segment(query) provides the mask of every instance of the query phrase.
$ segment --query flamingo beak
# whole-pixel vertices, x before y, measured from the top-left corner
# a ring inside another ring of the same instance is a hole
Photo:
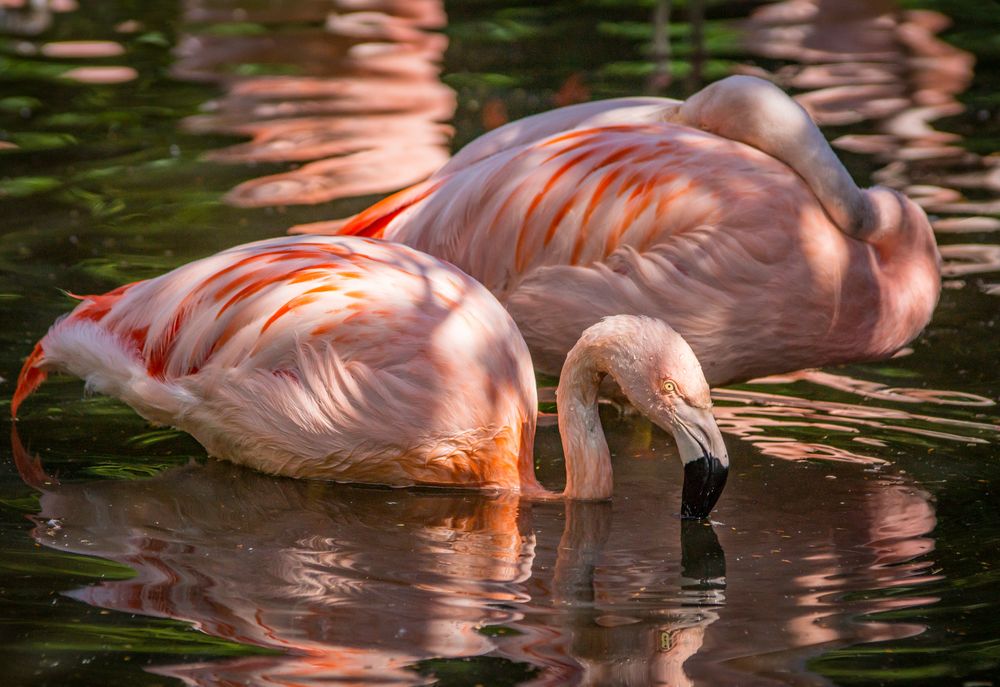
[[[674,434],[684,466],[681,515],[685,519],[705,519],[714,507],[726,484],[729,466],[728,452],[710,408],[698,408],[681,403],[676,409],[676,425],[678,429]]]

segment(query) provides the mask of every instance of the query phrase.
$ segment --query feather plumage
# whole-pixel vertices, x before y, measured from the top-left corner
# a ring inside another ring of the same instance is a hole
[[[529,355],[510,317],[485,289],[454,267],[405,247],[361,238],[281,238],[239,246],[109,294],[85,298],[74,311],[54,325],[25,366],[17,401],[23,400],[37,376],[54,369],[82,376],[93,390],[121,398],[153,422],[175,425],[193,434],[213,454],[272,473],[402,485],[424,483],[520,489],[519,459],[524,438],[533,436],[536,396]]]
[[[780,90],[757,79],[734,77],[710,86],[684,103],[654,98],[609,100],[564,108],[508,124],[473,142],[428,181],[389,198],[347,222],[340,231],[373,235],[400,242],[450,261],[486,285],[509,309],[529,344],[537,369],[557,375],[568,351],[585,328],[607,316],[621,313],[644,314],[667,321],[692,344],[712,385],[808,367],[884,357],[911,341],[929,320],[940,290],[939,256],[927,216],[913,202],[888,188],[858,189],[806,113]]]

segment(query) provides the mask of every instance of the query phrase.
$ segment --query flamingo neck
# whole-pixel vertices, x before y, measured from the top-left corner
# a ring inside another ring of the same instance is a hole
[[[836,225],[848,235],[867,242],[883,223],[866,193],[858,187],[806,110],[773,84],[758,78],[745,76],[733,76],[706,87],[679,106],[670,117],[674,121],[750,145],[782,161],[802,177]]]
[[[610,454],[598,413],[598,392],[601,379],[611,371],[611,357],[606,349],[598,345],[578,345],[568,353],[557,390],[558,421],[567,470],[567,480],[564,496],[568,498],[597,500],[611,498],[613,484]]]

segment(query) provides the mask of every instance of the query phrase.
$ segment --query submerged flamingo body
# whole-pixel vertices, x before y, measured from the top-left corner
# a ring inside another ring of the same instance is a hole
[[[177,427],[191,433],[212,455],[274,474],[393,485],[445,485],[510,491],[543,498],[553,496],[536,481],[532,456],[537,400],[530,354],[511,317],[489,291],[453,266],[405,246],[359,237],[296,237],[239,246],[189,264],[157,278],[128,285],[101,296],[86,296],[74,311],[53,326],[24,364],[12,405],[12,415],[51,370],[67,372],[85,379],[89,388],[122,399],[148,420]],[[610,457],[597,414],[597,383],[609,373],[653,421],[675,435],[685,467],[684,514],[696,517],[707,515],[725,484],[726,450],[712,415],[708,387],[690,347],[662,321],[621,316],[598,323],[581,338],[559,388],[560,426],[566,454],[568,498],[604,499],[612,494]]]
[[[885,188],[857,189],[807,114],[777,88],[756,79],[735,77],[711,86],[685,103],[657,98],[620,99],[567,107],[507,125],[473,142],[428,181],[396,194],[347,221],[339,233],[381,237],[401,242],[452,262],[487,286],[507,306],[527,341],[537,368],[555,375],[582,331],[603,317],[620,313],[643,314],[668,321],[693,347],[712,385],[806,367],[888,356],[911,340],[928,321],[940,290],[939,257],[931,228],[921,209],[904,196]]]

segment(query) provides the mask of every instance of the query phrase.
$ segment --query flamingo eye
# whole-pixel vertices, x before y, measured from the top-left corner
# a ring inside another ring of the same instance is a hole
[[[661,391],[666,394],[672,394],[676,392],[677,388],[676,383],[673,381],[668,379],[663,382],[661,386]]]

